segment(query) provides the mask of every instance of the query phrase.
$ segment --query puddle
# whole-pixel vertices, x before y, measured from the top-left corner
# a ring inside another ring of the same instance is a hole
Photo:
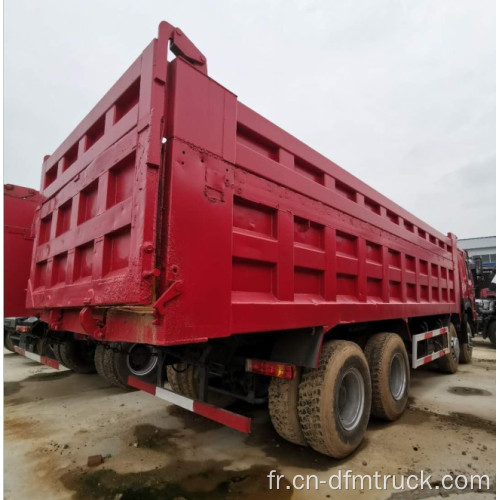
[[[171,440],[183,436],[177,429],[163,429],[147,424],[135,426],[134,432],[135,440],[136,438],[137,447],[142,448],[146,448],[156,450],[161,450],[167,452],[173,452],[172,448],[177,449],[177,444]]]
[[[9,437],[13,439],[25,440],[28,439],[39,438],[44,435],[39,425],[39,422],[31,417],[29,419],[15,418],[8,418],[4,419],[4,437]]]
[[[471,395],[472,396],[482,395],[483,396],[488,396],[492,395],[492,393],[488,391],[480,389],[467,387],[462,387],[456,386],[458,387],[450,387],[448,390],[450,393],[458,395],[467,396]]]
[[[451,427],[458,431],[460,427],[470,428],[484,431],[490,434],[496,434],[496,426],[495,422],[467,413],[456,412],[452,412],[446,415],[433,412],[429,410],[424,410],[417,408],[408,408],[399,421],[413,425],[423,424],[431,419],[437,420],[437,423]]]
[[[217,500],[236,499],[240,500],[267,499],[285,500],[290,499],[293,491],[289,482],[281,478],[280,490],[269,490],[267,475],[272,467],[256,465],[242,471],[226,470],[229,461],[184,461],[180,460],[161,468],[143,472],[119,474],[113,470],[105,469],[90,471],[81,469],[65,473],[60,479],[65,487],[75,492],[73,496],[74,500],[92,500],[98,498],[104,500],[163,500],[183,498],[187,500]]]
[[[25,404],[33,402],[33,400],[29,398],[25,397],[18,397],[14,398],[8,398],[10,399],[4,401],[4,405],[5,407],[22,405]],[[43,398],[37,398],[37,402],[43,400]]]
[[[246,445],[260,447],[268,457],[273,458],[281,465],[295,467],[302,469],[311,469],[317,471],[325,471],[333,467],[337,467],[346,461],[351,460],[367,446],[369,441],[368,437],[366,437],[356,451],[344,459],[337,459],[323,455],[310,448],[293,444],[281,438],[274,429],[270,421],[257,424],[252,427],[252,432],[245,440]]]
[[[22,384],[18,382],[4,382],[4,397],[8,397],[13,395],[20,391],[22,387]]]
[[[197,433],[201,433],[213,430],[220,429],[222,426],[218,423],[180,407],[175,405],[171,405],[166,408],[168,415],[181,419],[184,429],[189,429]]]
[[[483,430],[491,434],[496,434],[496,423],[492,421],[470,414],[466,413],[456,412],[451,412],[449,417],[445,416],[439,416],[442,418],[446,419],[448,418],[454,422],[467,427]]]

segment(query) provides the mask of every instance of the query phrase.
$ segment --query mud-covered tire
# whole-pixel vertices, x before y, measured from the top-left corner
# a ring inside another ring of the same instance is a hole
[[[54,356],[59,365],[66,367],[66,366],[63,360],[60,350],[61,343],[56,343],[51,345]]]
[[[15,345],[12,340],[11,337],[11,333],[7,331],[6,333],[4,330],[4,347],[10,351],[14,353],[15,353],[15,348],[14,350]]]
[[[460,348],[459,363],[464,364],[469,364],[472,362],[472,358],[473,346],[468,342],[460,343]],[[472,327],[468,321],[466,324],[467,333],[467,337],[472,334]]]
[[[360,444],[363,439],[369,419],[371,406],[371,384],[368,364],[361,348],[356,343],[335,339],[324,344],[317,369],[304,369],[299,387],[298,415],[304,437],[309,445],[318,452],[336,458],[342,458],[353,452]]]
[[[96,368],[97,374],[102,377],[102,378],[107,379],[105,372],[104,363],[104,352],[105,348],[102,344],[98,344],[96,347],[95,351],[94,360]]]
[[[489,323],[487,333],[488,333],[488,337],[493,347],[496,348],[496,320],[494,320]]]
[[[186,370],[187,366],[185,363],[178,363],[174,365],[167,365],[167,379],[170,384],[172,391],[173,391],[179,394],[182,394],[180,378],[180,374],[185,370]]]
[[[292,380],[277,378],[272,378],[269,386],[268,397],[268,405],[271,421],[276,432],[283,438],[288,441],[298,445],[307,446],[307,442],[304,437],[300,423],[297,408],[299,393],[299,384],[302,376],[299,369],[296,375]]]
[[[410,376],[410,370],[407,352],[403,341],[400,336],[394,333],[378,333],[369,338],[364,350],[370,370],[372,389],[372,396],[371,415],[390,421],[394,421],[402,415],[406,408],[408,400],[408,392]]]
[[[109,383],[117,387],[124,389],[130,389],[127,383],[127,381],[122,378],[117,371],[114,356],[115,354],[112,349],[102,344],[96,346],[95,355],[95,364],[97,373]]]
[[[199,399],[199,387],[198,370],[196,366],[185,363],[177,363],[177,364],[167,366],[167,378],[170,383],[172,390],[177,393],[195,400]],[[219,393],[212,391],[208,391],[208,399],[207,403],[217,407],[226,408],[235,402],[235,398],[229,395]]]
[[[192,365],[188,365],[186,369],[179,373],[179,381],[181,394],[182,394],[189,398],[194,399],[198,399],[199,390],[198,383],[197,371],[196,367]]]
[[[54,358],[54,354],[53,349],[50,343],[49,339],[46,335],[42,335],[44,336],[39,337],[36,343],[35,347],[35,351],[38,355],[43,356],[49,357],[50,358]]]
[[[457,372],[459,363],[459,355],[457,358],[452,347],[449,353],[437,360],[437,364],[441,372],[448,374],[453,374]],[[450,340],[454,338],[458,340],[457,334],[454,325],[450,322],[449,327],[448,325],[449,330]]]
[[[76,373],[85,374],[89,374],[97,372],[94,360],[95,350],[95,346],[85,341],[71,340],[67,340],[59,343],[59,355],[64,365]]]

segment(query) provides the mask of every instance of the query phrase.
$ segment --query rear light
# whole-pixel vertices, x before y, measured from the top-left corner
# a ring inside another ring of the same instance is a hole
[[[31,329],[31,327],[30,326],[18,325],[16,327],[16,331],[22,333],[26,333],[30,331]]]
[[[287,364],[268,361],[251,359],[246,359],[246,371],[257,374],[286,379],[290,380],[295,378],[296,370],[295,366]]]

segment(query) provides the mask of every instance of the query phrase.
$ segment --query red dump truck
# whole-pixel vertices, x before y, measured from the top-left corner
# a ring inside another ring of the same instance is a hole
[[[345,457],[361,443],[370,414],[394,421],[406,408],[411,368],[434,361],[445,373],[455,373],[459,361],[471,362],[471,331],[475,314],[473,291],[467,261],[454,235],[440,233],[237,100],[236,96],[207,75],[207,60],[181,30],[162,21],[157,36],[52,155],[44,157],[41,189],[44,199],[36,215],[36,235],[26,303],[44,326],[38,358],[56,367],[58,363],[80,372],[95,371],[115,385],[135,387],[244,432],[250,432],[250,418],[224,408],[237,400],[268,404],[272,422],[281,437],[334,457]],[[21,342],[18,352],[34,356],[29,342]],[[33,333],[26,324],[23,333],[25,340]],[[168,63],[169,48],[176,57]]]
[[[36,190],[11,184],[4,184],[4,344],[9,350],[14,351],[14,346],[19,336],[15,326],[22,320],[26,319],[32,313],[26,309],[26,290],[30,269],[33,247],[33,221],[36,208],[42,202],[42,197]]]

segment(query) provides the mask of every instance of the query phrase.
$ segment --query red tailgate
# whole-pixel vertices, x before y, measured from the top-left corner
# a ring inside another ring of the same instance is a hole
[[[41,189],[45,200],[37,216],[37,231],[27,301],[28,307],[39,308],[72,307],[85,305],[136,304],[150,304],[154,295],[152,271],[155,265],[157,204],[163,116],[165,105],[166,57],[172,26],[162,22],[158,39],[154,39],[139,57],[52,155],[44,158]]]

